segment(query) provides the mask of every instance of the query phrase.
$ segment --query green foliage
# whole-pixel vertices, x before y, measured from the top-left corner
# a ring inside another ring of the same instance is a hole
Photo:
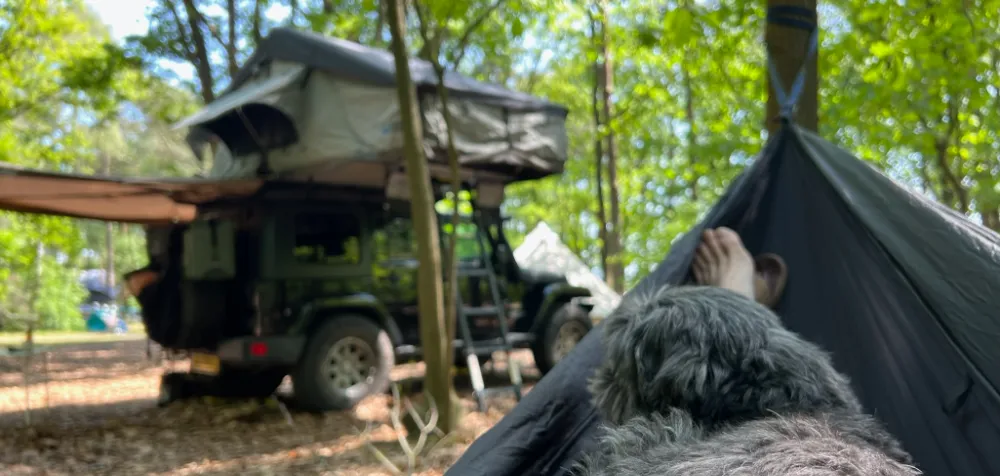
[[[106,29],[79,0],[0,0],[0,161],[33,168],[87,173],[102,172],[109,157],[111,172],[126,175],[190,175],[194,170],[177,132],[169,131],[165,123],[193,110],[194,102],[191,97],[139,68],[143,63],[112,43]],[[56,217],[4,213],[0,214],[0,311],[34,319],[44,328],[70,328],[83,324],[77,308],[86,292],[78,281],[81,265],[104,266],[104,225]],[[134,227],[116,233],[116,262],[130,266],[144,264],[142,231]],[[97,253],[98,259],[83,263],[84,250]]]
[[[231,58],[241,64],[271,27],[286,24],[387,49],[389,32],[376,0],[233,0],[237,16],[230,22],[227,0],[194,1],[195,23],[183,0],[157,0],[149,12],[150,33],[130,40],[124,50],[109,44],[105,29],[84,9],[82,0],[0,0],[0,159],[31,167],[99,172],[109,156],[115,174],[188,176],[201,170],[169,123],[191,113],[206,96],[199,75],[183,89],[172,86],[181,81],[162,68],[163,60],[199,66],[192,35],[196,26],[206,46],[211,94],[217,94],[229,83]],[[901,181],[995,229],[1000,229],[1000,37],[1000,0],[923,2],[835,0],[820,3],[820,132]],[[766,80],[763,2],[626,2],[608,2],[616,112],[610,123],[617,139],[626,277],[633,284],[663,259],[674,239],[694,224],[763,145]],[[562,176],[512,186],[507,192],[508,231],[514,245],[541,220],[550,224],[573,251],[597,270],[600,264],[595,178],[594,138],[608,131],[595,129],[591,113],[594,67],[598,55],[589,27],[594,3],[565,0],[478,0],[471,2],[423,0],[427,24],[442,32],[437,43],[425,45],[414,12],[407,20],[412,51],[437,56],[446,67],[567,105],[570,159]],[[74,265],[103,266],[104,225],[3,214],[0,219],[0,294],[30,284],[37,240],[45,241],[49,256],[62,251]],[[115,260],[122,270],[143,264],[142,231],[130,227],[115,229]],[[84,248],[98,252],[87,264],[78,259]],[[229,48],[231,22],[237,48]]]
[[[79,283],[78,274],[57,261],[55,257],[47,255],[41,259],[41,272],[38,295],[33,310],[38,322],[40,329],[83,330],[85,322],[78,307],[83,301],[87,293]]]

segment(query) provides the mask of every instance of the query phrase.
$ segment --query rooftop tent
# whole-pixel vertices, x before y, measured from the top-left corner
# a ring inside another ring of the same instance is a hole
[[[558,235],[545,222],[540,222],[525,238],[521,245],[514,250],[514,257],[519,266],[523,268],[537,270],[566,276],[571,285],[583,287],[591,291],[595,306],[590,315],[600,318],[606,317],[620,302],[621,296],[612,289],[601,279],[593,273],[589,267],[560,240]]]
[[[375,187],[385,186],[386,176],[398,170],[403,161],[400,151],[402,141],[393,56],[388,52],[337,39],[286,28],[274,28],[217,100],[175,126],[192,128],[189,140],[197,154],[213,134],[225,147],[217,147],[211,175],[215,177],[253,177],[269,172],[283,178],[333,182]],[[541,99],[449,72],[445,82],[452,98],[451,109],[461,165],[477,179],[506,183],[561,173],[566,159],[567,141],[565,128],[566,108]],[[446,131],[436,89],[437,79],[429,62],[413,59],[409,63],[417,89],[423,121],[428,160],[433,164],[445,164]]]
[[[773,252],[785,257],[790,278],[777,310],[788,327],[831,351],[836,367],[848,375],[867,410],[880,418],[914,456],[924,474],[939,476],[986,476],[1000,473],[1000,344],[1000,236],[897,184],[854,156],[805,130],[789,125],[773,137],[757,160],[733,184],[702,222],[677,242],[662,263],[623,299],[643,289],[688,282],[690,265],[700,234],[706,227],[731,226],[739,232],[752,253]],[[598,423],[585,382],[602,359],[600,324],[493,428],[481,436],[448,472],[448,476],[562,475],[593,442]]]
[[[197,214],[196,205],[224,197],[245,196],[254,193],[261,186],[258,180],[225,180],[192,178],[184,179],[148,179],[92,176],[49,172],[25,169],[6,164],[0,164],[0,209],[13,211],[142,224],[154,224],[192,221]]]

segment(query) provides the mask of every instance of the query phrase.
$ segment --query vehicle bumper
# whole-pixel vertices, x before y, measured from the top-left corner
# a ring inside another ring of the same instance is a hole
[[[297,363],[306,343],[306,336],[274,336],[260,337],[247,336],[227,340],[220,343],[216,352],[221,362],[234,365],[249,366],[257,364],[280,365],[293,365]]]

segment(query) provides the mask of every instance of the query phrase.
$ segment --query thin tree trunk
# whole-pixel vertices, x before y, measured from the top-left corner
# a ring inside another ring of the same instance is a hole
[[[289,8],[290,12],[289,15],[288,22],[291,26],[295,26],[297,18],[300,12],[299,4],[298,0],[290,0],[289,4]],[[381,9],[381,2],[380,7]]]
[[[448,162],[451,175],[451,188],[453,192],[453,205],[451,219],[452,238],[449,240],[445,265],[448,278],[447,293],[444,297],[445,311],[445,326],[447,338],[443,344],[445,356],[454,356],[454,342],[456,334],[458,302],[455,298],[459,290],[457,271],[457,243],[458,239],[460,192],[462,188],[458,153],[453,130],[453,118],[449,109],[449,94],[445,85],[445,71],[438,61],[431,61],[437,77],[437,85],[447,137],[447,150]],[[453,417],[441,422],[442,431],[447,433],[456,429],[458,424],[458,413],[454,412]],[[455,408],[459,404],[457,394],[450,392],[449,397],[450,401],[449,408]],[[504,306],[502,302],[492,304],[496,306]]]
[[[214,81],[208,56],[207,48],[204,35],[202,29],[201,15],[198,11],[193,0],[183,0],[191,32],[191,40],[194,50],[194,64],[201,87],[201,94],[205,103],[211,103],[214,99]]]
[[[335,3],[334,0],[323,0],[323,10],[322,10],[324,14],[330,14],[334,12]]]
[[[237,19],[236,0],[227,0],[228,26],[228,40],[226,46],[229,77],[234,78],[238,70],[237,53],[237,34],[236,29]]]
[[[686,144],[689,166],[693,170],[695,162],[698,161],[697,148],[695,119],[693,92],[690,73],[687,68],[687,64],[683,64],[682,69],[683,81],[685,92],[685,109],[686,119],[688,123],[688,130],[686,136]],[[698,181],[699,177],[695,174],[689,186],[692,201],[697,201],[699,196]]]
[[[255,0],[252,21],[252,30],[251,34],[255,46],[259,46],[262,40],[262,16],[263,14],[262,9],[264,0]]]
[[[595,153],[595,184],[597,200],[597,215],[599,223],[600,255],[602,273],[607,283],[609,277],[608,258],[608,227],[607,214],[604,196],[603,174],[604,162],[603,138],[600,132],[602,124],[600,105],[601,99],[600,87],[601,81],[601,69],[598,64],[594,64],[594,86],[592,92],[592,110],[595,133],[594,149]]]
[[[790,88],[801,67],[805,64],[807,73],[803,91],[798,101],[795,123],[809,130],[818,131],[818,53],[806,62],[806,55],[811,33],[802,29],[768,22],[766,26],[765,39],[770,54],[774,62],[784,88]],[[773,81],[768,77],[768,99],[766,112],[767,128],[770,134],[774,134],[780,126],[779,114],[780,108],[775,94]],[[767,0],[767,7],[790,6],[809,9],[815,19],[817,0]],[[805,21],[813,22],[813,18]]]
[[[597,203],[597,215],[599,224],[600,258],[601,269],[605,282],[609,282],[610,277],[608,265],[608,224],[604,193],[603,173],[604,169],[604,143],[601,129],[603,122],[601,112],[601,103],[602,99],[601,88],[603,71],[599,55],[593,66],[593,84],[591,102],[595,141],[594,140],[595,184]],[[595,50],[600,52],[600,21],[591,14],[590,22],[592,43]]]
[[[378,13],[376,26],[372,43],[372,45],[376,47],[380,47],[383,43],[384,27],[386,19],[384,3],[383,5],[380,1],[378,8]]]
[[[620,293],[624,292],[624,272],[621,253],[621,222],[618,184],[617,177],[617,152],[612,120],[614,116],[614,110],[612,101],[613,89],[613,72],[612,57],[610,53],[610,36],[608,32],[607,5],[605,0],[599,0],[602,36],[601,52],[603,73],[603,108],[606,130],[606,150],[607,156],[610,229],[607,234],[609,243],[608,250],[608,258],[612,280],[609,284],[616,292]]]
[[[453,356],[445,354],[446,346],[442,345],[447,335],[444,317],[440,246],[429,171],[423,152],[421,124],[416,97],[416,91],[409,68],[407,48],[405,42],[405,21],[406,9],[403,0],[386,0],[389,26],[392,38],[391,47],[394,57],[399,105],[403,124],[404,153],[406,157],[411,209],[419,259],[418,292],[419,323],[424,360],[426,365],[426,386],[432,398],[437,402],[440,414],[439,425],[443,430],[454,424],[453,407],[440,402],[449,402],[452,391],[450,372]]]

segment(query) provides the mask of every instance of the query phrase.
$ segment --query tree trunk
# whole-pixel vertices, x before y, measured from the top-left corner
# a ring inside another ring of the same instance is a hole
[[[600,86],[601,80],[600,75],[601,69],[599,64],[594,64],[594,82],[592,107],[595,135],[594,147],[595,151],[595,184],[597,199],[597,215],[599,223],[600,255],[602,274],[609,283],[608,250],[608,224],[606,207],[604,197],[604,188],[603,177],[604,161],[603,138],[600,131],[602,123],[600,104],[601,100]]]
[[[201,94],[205,103],[208,104],[214,100],[214,81],[208,56],[207,47],[202,29],[201,15],[198,11],[193,0],[184,0],[184,4],[191,32],[191,40],[193,44],[194,52],[194,65],[201,87]]]
[[[290,26],[295,26],[300,10],[298,0],[290,0],[289,5],[290,14],[289,12],[288,22]]]
[[[236,0],[227,0],[228,26],[228,40],[226,46],[229,77],[234,78],[238,70],[237,53],[237,34],[236,29],[237,19]]]
[[[263,14],[262,9],[264,0],[255,0],[252,21],[252,30],[251,34],[255,46],[259,46],[262,40],[262,16]]]
[[[432,63],[437,77],[437,85],[447,137],[447,150],[448,162],[451,175],[451,188],[453,192],[453,205],[451,219],[452,236],[448,245],[445,267],[448,278],[447,293],[444,300],[445,306],[445,327],[447,337],[443,344],[445,357],[454,355],[454,348],[453,344],[456,334],[458,304],[456,299],[459,288],[457,272],[457,245],[460,205],[459,197],[462,186],[457,148],[452,127],[453,119],[449,109],[449,94],[445,84],[445,70],[436,57]],[[448,421],[451,426],[442,423],[443,431],[448,432],[457,428],[458,416],[456,411],[455,417]],[[455,408],[460,405],[457,394],[450,392],[449,397],[450,401],[449,408]],[[505,303],[494,303],[495,306],[503,306]]]
[[[603,72],[599,58],[593,65],[592,111],[595,139],[594,143],[595,163],[595,184],[597,200],[597,215],[599,223],[600,255],[601,268],[605,281],[609,283],[608,252],[608,225],[607,214],[604,196],[603,171],[604,167],[604,156],[603,137],[601,133],[601,127],[603,123],[601,111],[601,103],[602,99],[601,88]],[[597,18],[591,17],[591,35],[594,49],[600,52],[599,25]]]
[[[335,3],[334,0],[323,0],[323,10],[322,10],[324,14],[330,14],[334,12]]]
[[[617,179],[617,153],[612,121],[614,114],[614,109],[612,101],[613,87],[613,72],[612,57],[610,53],[610,36],[608,32],[607,7],[606,0],[599,0],[599,5],[601,20],[602,39],[601,52],[603,75],[603,108],[606,130],[606,147],[608,172],[609,214],[610,229],[607,234],[608,238],[608,253],[610,285],[617,293],[624,293],[624,272],[621,253],[621,222],[618,184]]]
[[[437,404],[440,415],[438,424],[442,431],[448,432],[455,428],[454,407],[441,402],[449,402],[452,391],[450,372],[453,355],[446,355],[443,343],[447,333],[444,318],[440,246],[429,171],[423,152],[421,124],[416,97],[416,91],[409,68],[407,48],[405,42],[405,17],[406,9],[403,0],[387,0],[388,23],[392,37],[391,47],[394,57],[398,97],[403,128],[404,150],[406,157],[411,209],[419,260],[418,283],[418,301],[421,341],[426,369],[426,387]]]
[[[697,147],[693,91],[690,74],[687,64],[682,64],[682,71],[685,93],[685,113],[688,124],[688,130],[686,136],[686,144],[689,166],[694,170],[694,164],[698,161]],[[699,195],[697,182],[700,177],[693,171],[694,176],[689,186],[692,201],[697,201]]]
[[[378,13],[376,26],[372,43],[372,47],[381,48],[383,44],[384,28],[386,19],[385,10],[385,6],[381,1],[378,6]]]
[[[782,84],[786,88],[790,88],[801,67],[805,64],[807,73],[803,90],[797,102],[797,111],[795,115],[795,123],[809,130],[818,131],[818,53],[806,62],[806,58],[811,32],[797,28],[768,22],[766,26],[765,39],[768,50],[779,74]],[[767,128],[770,134],[774,134],[780,126],[780,109],[774,89],[773,81],[768,77],[768,99],[766,112]],[[809,9],[815,19],[817,0],[767,0],[767,7],[790,6]],[[813,19],[801,19],[812,24]]]

